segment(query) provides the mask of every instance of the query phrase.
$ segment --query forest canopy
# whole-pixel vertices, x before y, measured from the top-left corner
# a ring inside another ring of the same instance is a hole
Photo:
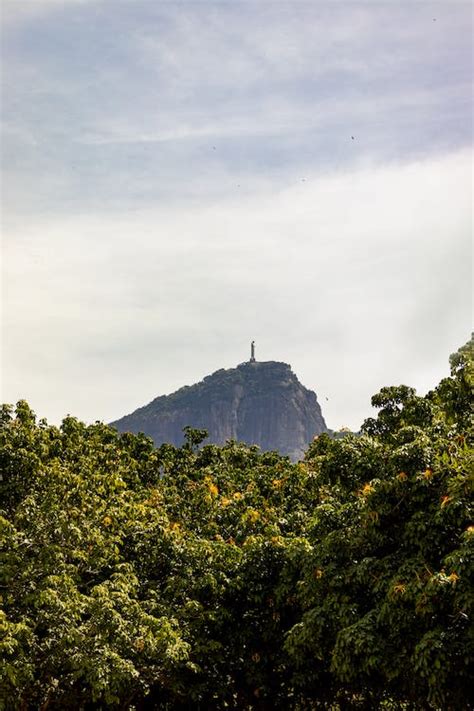
[[[474,383],[474,344],[472,340],[451,357],[451,374],[423,398],[408,386],[386,387],[372,398],[379,415],[365,421],[360,434],[331,439],[326,433],[314,439],[300,463],[232,441],[221,447],[205,444],[205,431],[187,429],[185,444],[179,448],[165,444],[158,448],[144,435],[121,434],[100,422],[88,426],[69,416],[57,427],[38,419],[24,400],[0,412],[0,528],[1,534],[0,709],[263,709],[470,709],[474,658],[473,593],[474,520],[472,512],[473,468],[472,390]]]

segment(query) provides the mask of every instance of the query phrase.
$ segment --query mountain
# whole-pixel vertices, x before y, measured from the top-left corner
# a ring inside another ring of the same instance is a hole
[[[294,460],[301,458],[308,445],[315,435],[328,431],[315,393],[307,389],[300,383],[288,364],[273,361],[263,362],[249,361],[231,369],[221,369],[194,385],[183,387],[171,395],[158,397],[146,405],[110,424],[121,432],[142,432],[152,437],[157,446],[165,442],[180,445],[183,441],[183,427],[188,426],[207,429],[209,436],[206,442],[222,444],[230,439],[258,445],[264,450],[276,450]]]

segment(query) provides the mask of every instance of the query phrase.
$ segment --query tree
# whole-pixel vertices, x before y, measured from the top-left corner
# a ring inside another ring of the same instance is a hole
[[[0,649],[0,709],[187,709],[405,709],[469,709],[474,655],[473,616],[473,543],[472,498],[473,442],[471,394],[474,357],[472,341],[451,358],[452,374],[424,398],[405,386],[383,388],[373,399],[379,415],[365,422],[360,436],[349,434],[336,440],[323,433],[310,444],[304,461],[294,464],[281,455],[231,441],[222,447],[204,444],[205,432],[187,429],[185,445],[156,447],[144,435],[120,434],[99,422],[88,426],[68,416],[59,428],[38,420],[25,402],[0,410],[0,546]]]

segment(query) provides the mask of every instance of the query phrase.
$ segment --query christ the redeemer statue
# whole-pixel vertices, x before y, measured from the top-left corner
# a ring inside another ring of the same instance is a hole
[[[250,362],[255,362],[255,343],[253,340],[251,343],[251,353]]]

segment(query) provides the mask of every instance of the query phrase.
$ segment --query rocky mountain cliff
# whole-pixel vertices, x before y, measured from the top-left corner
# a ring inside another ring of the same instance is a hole
[[[309,443],[316,434],[328,431],[315,393],[302,386],[288,364],[269,361],[265,362],[246,362],[232,369],[221,369],[194,385],[183,387],[171,395],[158,397],[147,405],[111,423],[118,431],[142,432],[152,437],[157,446],[165,441],[179,446],[183,441],[183,428],[188,425],[208,430],[209,436],[206,442],[222,444],[230,439],[258,445],[264,450],[275,450],[296,460],[301,458]]]

